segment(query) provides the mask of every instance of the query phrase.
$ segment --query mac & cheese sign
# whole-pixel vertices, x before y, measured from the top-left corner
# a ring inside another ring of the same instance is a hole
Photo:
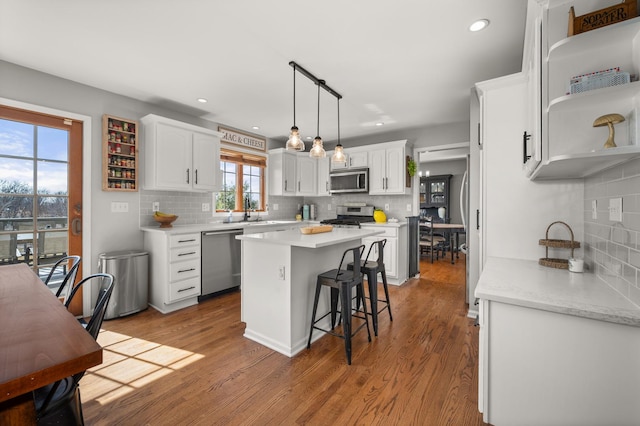
[[[266,139],[250,135],[233,130],[221,127],[219,127],[218,131],[223,133],[222,142],[224,142],[240,146],[265,152],[267,147]]]

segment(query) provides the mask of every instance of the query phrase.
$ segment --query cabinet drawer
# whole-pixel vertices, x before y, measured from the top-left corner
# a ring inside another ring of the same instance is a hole
[[[201,237],[200,233],[194,233],[192,234],[185,234],[171,235],[169,238],[169,247],[172,248],[190,246],[195,245],[199,245]]]
[[[196,259],[180,262],[173,263],[169,265],[170,275],[169,280],[172,282],[184,280],[189,278],[198,277],[200,276],[200,271],[201,267],[200,262],[200,258]]]
[[[362,228],[369,229],[373,229],[379,231],[385,231],[381,234],[379,234],[372,237],[378,239],[389,237],[397,237],[398,233],[398,228],[394,227],[378,226],[365,226],[361,225]]]
[[[200,295],[201,291],[200,277],[196,277],[198,278],[194,278],[176,283],[171,283],[169,286],[168,302],[174,302],[186,298]]]
[[[197,246],[181,247],[171,249],[169,262],[179,262],[189,260],[200,260],[200,245]]]

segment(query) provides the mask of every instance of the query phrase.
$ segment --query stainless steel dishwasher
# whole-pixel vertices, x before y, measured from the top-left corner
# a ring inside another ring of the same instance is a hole
[[[239,288],[241,281],[241,241],[234,238],[238,235],[242,235],[243,229],[227,229],[229,230],[211,231],[202,233],[201,247],[201,283],[202,289],[200,299]]]

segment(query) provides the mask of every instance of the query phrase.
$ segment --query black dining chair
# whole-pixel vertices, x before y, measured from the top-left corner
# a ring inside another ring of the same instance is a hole
[[[85,373],[84,371],[33,391],[34,402],[36,409],[37,425],[84,425],[79,387],[78,383]],[[93,313],[88,320],[82,319],[81,323],[94,339],[96,340],[115,284],[113,275],[104,273],[97,273],[84,278],[74,287],[65,304],[68,307],[79,290],[85,285],[94,285],[99,289]]]
[[[71,255],[70,256],[66,256],[58,260],[51,268],[46,278],[43,282],[48,288],[52,283],[52,279],[58,278],[58,274],[64,275],[63,276],[62,280],[56,292],[56,297],[60,298],[64,290],[66,289],[68,295],[70,291],[67,287],[68,283],[68,288],[72,288],[74,285],[76,280],[76,276],[80,266],[81,256]],[[64,297],[65,302],[68,297]]]
[[[366,306],[364,298],[364,293],[361,269],[361,259],[365,246],[361,245],[344,251],[338,268],[319,274],[317,278],[311,323],[307,348],[310,348],[314,328],[337,337],[344,339],[347,364],[351,365],[351,339],[359,330],[366,326],[369,342],[371,342],[371,337]],[[331,310],[317,319],[316,316],[321,290],[324,285],[331,289]],[[355,287],[363,305],[364,316],[358,315],[359,310],[354,310],[352,304],[352,290]],[[324,329],[316,324],[331,314],[331,329]],[[337,314],[340,314],[342,326],[342,334],[333,331],[335,327]],[[350,253],[354,267],[351,271],[342,267],[348,264],[344,261]],[[352,331],[352,316],[365,321]],[[340,298],[341,306],[338,311],[338,298]]]

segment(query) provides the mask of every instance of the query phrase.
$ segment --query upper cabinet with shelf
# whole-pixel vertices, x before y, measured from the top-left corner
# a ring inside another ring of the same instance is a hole
[[[359,151],[356,149],[349,149],[348,152],[345,152],[346,162],[342,163],[337,163],[331,162],[330,167],[331,170],[353,169],[360,168],[364,168],[368,167],[368,152],[365,150]]]
[[[640,82],[633,82],[568,95],[572,77],[617,67],[633,76],[637,76],[640,70],[640,17],[631,19],[572,36],[567,36],[569,9],[574,6],[576,15],[583,15],[612,5],[610,0],[595,0],[588,2],[573,2],[549,0],[541,2],[530,0],[535,4],[543,4],[537,10],[537,20],[531,19],[528,32],[541,31],[539,39],[530,35],[540,52],[541,116],[541,136],[537,137],[535,128],[527,129],[535,141],[529,149],[525,140],[525,166],[526,173],[533,179],[583,178],[640,155],[638,112],[640,108]],[[624,115],[625,121],[614,126],[616,148],[605,149],[604,144],[608,136],[608,128],[593,128],[595,119],[610,112]],[[527,71],[535,70],[536,65],[532,65]],[[527,154],[533,158],[527,164]]]
[[[144,147],[144,179],[143,184],[145,189],[196,192],[214,192],[220,189],[221,184],[219,160],[220,156],[220,139],[223,133],[166,118],[150,114],[141,119],[144,126],[145,143]]]
[[[106,191],[127,191],[132,192],[138,190],[138,122],[105,114],[103,117],[103,142],[103,172],[102,189]]]

